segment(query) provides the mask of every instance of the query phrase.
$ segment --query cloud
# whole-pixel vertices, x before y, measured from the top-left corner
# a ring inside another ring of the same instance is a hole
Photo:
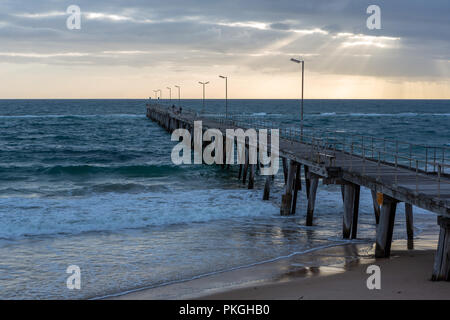
[[[366,9],[371,1],[359,0],[337,0],[332,2],[311,0],[290,1],[248,0],[209,1],[193,0],[155,1],[133,0],[129,1],[107,0],[94,1],[82,0],[77,1],[83,14],[81,30],[67,30],[65,24],[67,16],[64,5],[50,0],[35,1],[5,0],[0,5],[0,40],[2,44],[0,62],[16,63],[21,64],[28,62],[50,65],[99,65],[140,67],[145,66],[168,66],[174,70],[183,70],[210,65],[219,65],[255,71],[263,67],[282,73],[293,73],[291,66],[284,63],[288,56],[302,56],[307,59],[309,71],[321,73],[352,74],[364,76],[411,77],[449,77],[448,63],[441,63],[450,59],[450,24],[447,14],[450,10],[450,3],[446,0],[438,0],[426,4],[417,0],[381,1],[382,30],[367,30],[366,25]],[[408,68],[413,62],[429,68]],[[339,67],[334,66],[339,60]]]

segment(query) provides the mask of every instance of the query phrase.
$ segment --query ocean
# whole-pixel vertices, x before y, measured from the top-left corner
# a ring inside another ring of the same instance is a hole
[[[224,171],[220,166],[190,165],[175,166],[170,159],[171,149],[177,142],[172,142],[168,133],[145,117],[145,100],[0,100],[0,299],[77,299],[102,297],[141,288],[154,287],[259,263],[350,242],[342,239],[342,201],[339,187],[319,184],[314,226],[305,228],[306,197],[303,190],[299,197],[297,215],[283,218],[279,214],[279,203],[284,182],[281,173],[275,178],[271,201],[262,201],[263,180],[257,178],[255,190],[249,190],[237,178],[237,167]],[[322,129],[369,135],[434,146],[450,146],[450,100],[305,100],[305,130]],[[284,128],[299,127],[299,102],[295,100],[229,100],[229,113],[275,122]],[[375,234],[375,224],[370,192],[362,188],[358,239],[352,242],[372,244]],[[415,233],[436,224],[435,215],[414,207]],[[66,268],[75,264],[81,269],[81,290],[68,290]],[[206,100],[206,112],[211,116],[225,113],[225,100]],[[403,207],[399,205],[394,238],[406,238]],[[201,110],[202,100],[182,100],[182,107]],[[337,261],[327,260],[331,265]]]

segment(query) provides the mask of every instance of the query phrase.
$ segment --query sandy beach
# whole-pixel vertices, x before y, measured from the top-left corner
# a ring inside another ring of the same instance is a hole
[[[450,284],[446,282],[434,282],[430,281],[437,239],[435,232],[421,235],[415,242],[415,250],[407,250],[406,240],[395,240],[392,247],[392,256],[388,259],[373,259],[373,248],[372,244],[351,244],[327,248],[262,264],[207,276],[192,280],[151,289],[141,290],[110,298],[117,299],[194,299],[236,300],[257,299],[265,300],[282,299],[293,300],[306,299],[450,299]],[[378,265],[381,270],[381,290],[368,290],[366,283],[369,276],[366,272],[369,265]]]

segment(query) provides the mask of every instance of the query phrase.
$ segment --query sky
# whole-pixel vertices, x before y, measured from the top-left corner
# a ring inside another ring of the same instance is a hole
[[[386,1],[342,0],[329,1],[317,0],[240,0],[173,0],[160,1],[138,0],[72,0],[68,1],[48,0],[0,0],[0,99],[21,98],[144,98],[156,96],[153,90],[162,89],[162,98],[169,98],[168,86],[172,88],[172,97],[177,98],[176,84],[181,86],[181,98],[202,98],[202,88],[198,81],[210,81],[206,88],[206,97],[220,99],[225,97],[225,81],[218,75],[228,76],[228,97],[232,99],[299,99],[301,86],[301,65],[290,62],[291,57],[305,60],[305,99],[450,99],[450,0],[390,0]],[[76,5],[81,9],[80,29],[68,29],[66,23],[70,15],[66,12],[69,5]],[[379,5],[381,29],[369,29],[366,22],[371,15],[366,12],[369,5]]]

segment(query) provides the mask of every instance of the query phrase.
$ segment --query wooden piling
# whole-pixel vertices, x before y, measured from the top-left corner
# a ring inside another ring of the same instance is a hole
[[[291,213],[292,199],[292,190],[293,188],[296,169],[296,164],[295,162],[291,160],[290,163],[288,171],[288,176],[286,185],[285,189],[285,193],[282,197],[280,212],[281,215],[290,215]]]
[[[346,239],[350,238],[351,232],[351,226],[353,219],[352,220],[353,211],[354,195],[355,189],[352,184],[349,183],[344,185],[344,204],[343,225],[343,238]]]
[[[244,169],[243,174],[243,184],[247,183],[246,182],[247,175],[249,163],[249,157],[248,152],[246,152],[245,159]]]
[[[254,188],[254,184],[255,168],[255,164],[250,164],[249,180],[248,183],[248,189],[252,189]]]
[[[358,214],[359,210],[360,192],[360,186],[350,183],[348,183],[343,186],[343,195],[344,203],[343,226],[343,238],[346,239],[350,238],[355,239],[357,235]]]
[[[306,191],[307,199],[309,199],[310,193],[310,186],[309,171],[309,167],[305,165],[304,168],[305,183],[305,187]]]
[[[441,280],[450,281],[450,218],[446,218],[439,216],[437,220],[440,227],[440,232],[438,246],[435,258],[432,276],[432,281],[437,281]]]
[[[285,184],[287,183],[288,173],[287,160],[286,158],[282,158],[282,164],[283,168],[284,180]]]
[[[390,256],[390,254],[392,239],[396,212],[397,200],[396,200],[385,195],[383,197],[383,202],[381,210],[380,219],[379,223],[377,227],[376,241],[375,256],[377,258],[385,258]]]
[[[375,218],[377,226],[379,223],[380,211],[380,207],[377,200],[377,192],[373,190],[371,190],[372,200],[374,211]]]
[[[293,215],[294,214],[296,213],[297,198],[298,196],[298,191],[301,187],[301,164],[297,163],[296,168],[295,178],[294,187],[293,197],[292,210],[291,209]]]
[[[270,194],[270,188],[271,180],[272,180],[270,175],[268,175],[267,174],[264,188],[263,199],[264,200],[269,200]]]
[[[306,223],[307,226],[312,226],[313,224],[313,218],[315,205],[316,197],[316,193],[319,181],[319,177],[318,176],[313,174],[309,174],[309,178],[308,179],[310,180],[309,187],[309,193],[307,210]]]
[[[413,213],[413,209],[411,204],[407,203],[405,203],[405,217],[406,221],[407,239],[407,246],[409,250],[415,249],[414,248],[414,234]]]
[[[354,185],[355,191],[354,195],[353,210],[353,215],[351,233],[351,239],[356,239],[357,237],[357,232],[358,220],[359,212],[360,192],[360,186],[358,185]]]

